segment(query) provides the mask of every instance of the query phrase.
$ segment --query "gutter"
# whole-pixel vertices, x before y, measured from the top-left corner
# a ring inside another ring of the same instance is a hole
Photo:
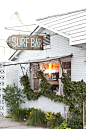
[[[56,60],[58,60],[69,57],[72,58],[73,56],[72,52],[70,55],[64,55],[60,57],[49,57],[42,59],[31,60],[24,62],[17,62],[10,64],[11,63],[3,65],[4,66],[16,65],[23,64],[35,63],[39,63],[49,61],[58,59]]]

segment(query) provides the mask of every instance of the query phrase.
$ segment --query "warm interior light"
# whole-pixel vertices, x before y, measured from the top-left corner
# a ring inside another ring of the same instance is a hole
[[[44,73],[48,73],[48,74],[50,77],[52,73],[59,72],[59,63],[51,63],[47,64],[49,63],[45,64],[42,65],[42,63],[41,63],[41,67],[44,71],[45,69]]]
[[[49,71],[51,71],[51,63],[49,63]],[[51,73],[49,73],[49,76],[51,76]]]

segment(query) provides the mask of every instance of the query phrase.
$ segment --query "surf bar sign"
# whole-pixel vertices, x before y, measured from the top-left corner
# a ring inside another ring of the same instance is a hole
[[[13,49],[18,50],[43,50],[43,36],[28,35],[11,35],[13,36],[9,36],[6,42],[7,42],[8,46]]]

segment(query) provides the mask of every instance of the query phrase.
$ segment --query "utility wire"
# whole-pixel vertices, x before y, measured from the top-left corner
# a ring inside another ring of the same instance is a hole
[[[12,28],[19,27],[28,26],[32,26],[37,24],[31,24],[29,25],[24,25],[18,26],[6,27],[7,28]]]

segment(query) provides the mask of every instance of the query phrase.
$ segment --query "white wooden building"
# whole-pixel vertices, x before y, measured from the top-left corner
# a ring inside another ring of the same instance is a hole
[[[55,73],[59,73],[58,74],[60,78],[62,76],[62,72],[65,72],[71,74],[71,80],[74,81],[79,81],[83,79],[86,83],[86,61],[85,63],[86,57],[86,41],[85,37],[86,25],[86,9],[82,10],[81,10],[65,14],[57,15],[41,19],[38,19],[38,22],[39,26],[34,30],[32,34],[35,35],[43,35],[44,50],[30,50],[16,51],[10,58],[11,61],[14,61],[14,64],[7,64],[10,66],[6,66],[6,74],[9,76],[6,76],[6,84],[11,84],[14,82],[17,86],[22,88],[20,84],[19,79],[23,74],[20,66],[24,66],[28,71],[28,75],[30,79],[30,83],[33,90],[39,90],[37,86],[41,82],[36,78],[35,74],[37,65],[38,66],[40,67],[38,68],[47,71],[45,72],[46,76],[52,85],[51,80],[55,83],[52,84],[56,84],[55,79],[58,80],[58,78],[56,79]],[[31,107],[40,108],[45,111],[61,112],[63,117],[64,117],[64,106],[66,106],[62,103],[52,101],[49,99],[45,97],[41,96],[38,100],[34,101],[27,101],[26,99],[26,103],[22,106],[27,108]],[[59,88],[58,92],[55,93],[58,95],[63,95],[63,87],[61,82],[59,79]],[[56,68],[49,69],[49,64]],[[46,75],[50,73],[50,76]],[[17,64],[16,66],[14,65]],[[52,77],[51,75],[52,72]]]

